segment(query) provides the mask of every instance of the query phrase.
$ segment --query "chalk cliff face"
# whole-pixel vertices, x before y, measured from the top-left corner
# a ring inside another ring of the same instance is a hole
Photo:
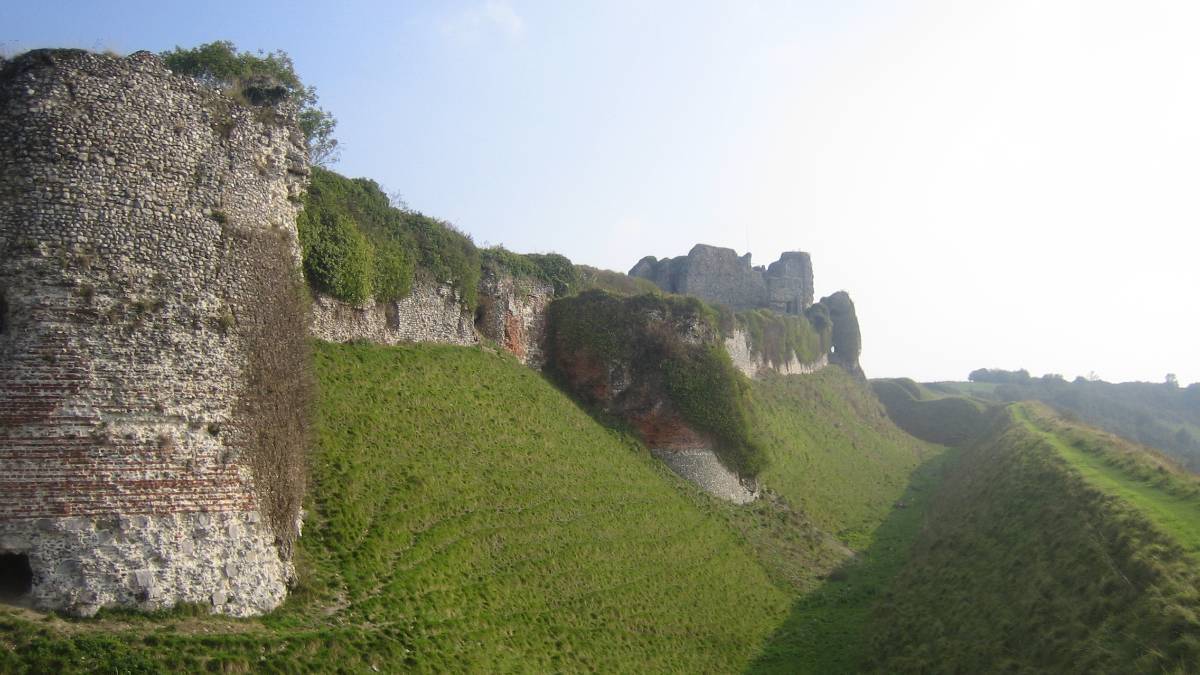
[[[698,244],[685,256],[658,260],[652,256],[645,257],[629,271],[629,275],[648,279],[667,292],[695,296],[710,302],[727,306],[736,311],[764,308],[787,314],[799,314],[813,303],[813,275],[810,255],[802,252],[788,252],[765,269],[751,266],[751,254],[739,256],[731,249]]]
[[[261,499],[263,490],[239,441],[238,403],[245,390],[248,329],[279,282],[262,271],[289,270],[297,261],[295,220],[307,173],[302,138],[286,110],[249,110],[168,71],[148,52],[120,58],[70,51],[42,51],[19,56],[0,71],[0,403],[0,552],[27,562],[33,580],[27,598],[36,607],[88,614],[113,603],[152,609],[193,601],[236,616],[266,611],[282,601],[291,567],[281,555]]]

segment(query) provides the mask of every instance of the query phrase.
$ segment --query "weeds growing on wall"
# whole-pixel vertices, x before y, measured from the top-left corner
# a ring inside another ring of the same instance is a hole
[[[350,179],[324,169],[314,167],[304,209],[297,220],[303,252],[305,277],[314,288],[345,301],[359,303],[369,300],[392,301],[406,296],[416,278],[435,283],[450,283],[456,291],[463,306],[471,310],[476,304],[481,261],[479,253],[470,238],[446,223],[419,213],[395,208],[377,183],[365,178]]]
[[[579,280],[578,287],[579,291],[598,289],[621,295],[661,294],[661,290],[650,280],[631,276],[622,273],[609,270],[600,269],[586,265],[576,265],[576,274]]]
[[[299,274],[293,267],[293,254],[283,230],[242,231],[236,242],[227,240],[227,245],[246,247],[234,259],[242,261],[235,272],[245,279],[244,292],[250,301],[243,303],[236,317],[237,333],[244,344],[247,357],[244,372],[244,387],[235,410],[233,446],[245,452],[244,460],[252,472],[259,507],[274,532],[282,557],[290,559],[297,532],[297,520],[304,496],[307,471],[305,458],[310,445],[310,420],[314,385],[311,348],[307,338],[307,291]]]
[[[832,326],[827,320],[819,330],[806,315],[787,315],[763,309],[739,312],[736,316],[737,325],[748,333],[752,351],[764,357],[776,369],[794,358],[802,362],[814,362],[829,351],[832,340]]]
[[[748,397],[748,381],[736,370],[725,351],[716,344],[722,313],[695,297],[655,294],[621,297],[598,289],[552,302],[548,316],[548,342],[551,352],[550,365],[566,380],[568,363],[584,360],[627,365],[637,387],[666,399],[692,428],[712,435],[717,442],[716,452],[728,467],[748,476],[756,475],[764,466],[764,455],[754,436]]]

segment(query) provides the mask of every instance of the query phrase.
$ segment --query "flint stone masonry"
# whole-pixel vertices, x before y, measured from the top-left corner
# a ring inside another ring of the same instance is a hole
[[[482,335],[496,342],[515,356],[522,363],[536,369],[541,369],[545,362],[545,345],[547,309],[555,296],[554,285],[539,280],[513,276],[493,269],[485,269],[480,284],[479,292],[480,306],[476,316],[476,326]]]
[[[431,342],[466,346],[478,344],[480,335],[494,341],[526,365],[540,370],[545,361],[546,310],[554,298],[554,286],[545,282],[485,269],[479,285],[479,306],[474,314],[463,308],[452,286],[417,281],[408,296],[396,302],[354,306],[328,296],[318,295],[313,302],[310,333],[319,339],[334,342],[368,341],[377,344],[391,345],[414,342]]]
[[[707,493],[720,499],[741,505],[751,503],[759,497],[758,481],[740,479],[737,474],[724,466],[712,449],[702,447],[681,450],[651,449],[652,455],[665,463],[674,473],[695,484]]]
[[[416,280],[409,295],[398,301],[357,306],[323,295],[314,297],[310,332],[314,337],[331,342],[347,342],[362,340],[385,345],[392,345],[410,342],[435,342],[459,345],[473,345],[478,343],[471,312],[463,308],[453,287],[448,284],[436,284]]]
[[[287,110],[248,110],[192,81],[169,73],[155,56],[142,52],[123,58],[60,50],[38,50],[10,61],[0,73],[0,303],[6,315],[0,321],[0,553],[28,554],[34,581],[27,600],[36,607],[87,615],[110,603],[156,610],[182,602],[206,603],[215,611],[241,616],[269,610],[282,600],[291,571],[260,511],[251,471],[233,441],[246,358],[240,323],[257,301],[247,281],[259,263],[245,242],[256,233],[273,233],[298,257],[294,222],[307,174],[302,138]]]
[[[724,347],[729,354],[733,363],[742,373],[751,378],[760,378],[772,373],[778,373],[783,375],[810,374],[817,372],[829,365],[828,355],[824,354],[814,362],[802,362],[793,355],[789,361],[778,366],[773,365],[764,355],[754,353],[749,336],[745,331],[735,330],[724,340]]]
[[[752,266],[750,253],[740,256],[732,249],[696,244],[687,256],[659,260],[652,256],[645,257],[629,271],[628,275],[648,279],[667,292],[690,295],[740,311],[749,309],[768,308],[780,313],[799,314],[813,303],[813,273],[809,254],[802,252],[787,252],[766,268]]]

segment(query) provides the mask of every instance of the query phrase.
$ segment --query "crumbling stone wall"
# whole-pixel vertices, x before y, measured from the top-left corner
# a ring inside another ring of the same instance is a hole
[[[377,344],[392,345],[408,342],[436,342],[460,345],[471,345],[479,343],[474,329],[472,313],[463,307],[457,294],[451,285],[432,283],[416,280],[409,295],[398,301],[385,303],[372,302],[363,306],[357,306],[320,294],[313,299],[311,333],[314,337],[331,342],[347,342],[362,340]]]
[[[480,305],[476,315],[476,326],[482,335],[496,342],[515,356],[522,363],[539,370],[545,364],[545,345],[547,309],[555,297],[555,290],[552,284],[536,279],[515,276],[492,269],[485,269],[480,283],[479,296]]]
[[[493,340],[524,364],[539,370],[545,363],[546,310],[555,297],[554,285],[535,279],[519,277],[492,269],[484,269],[478,292],[479,305],[473,313],[463,307],[451,285],[417,281],[409,295],[397,302],[373,303],[358,307],[320,294],[314,299],[310,332],[314,337],[331,342],[348,342],[358,340],[390,345],[412,342],[432,342],[467,346],[479,343],[480,336]]]
[[[202,602],[222,613],[246,615],[271,609],[283,599],[290,572],[260,507],[245,450],[234,441],[239,423],[235,413],[247,359],[241,324],[259,310],[249,271],[261,264],[247,240],[273,232],[298,261],[294,222],[307,175],[302,138],[286,111],[246,109],[190,80],[170,74],[156,57],[143,51],[123,59],[74,51],[42,50],[11,60],[0,73],[0,290],[5,317],[0,320],[0,552],[27,555],[34,577],[27,601],[41,608],[89,614],[106,605],[132,605],[151,610],[184,602]]]
[[[690,295],[740,311],[747,309],[767,308],[781,313],[798,314],[813,303],[813,276],[810,255],[802,252],[787,252],[767,268],[751,266],[751,253],[740,256],[732,249],[696,244],[687,256],[659,260],[652,256],[645,257],[630,270],[630,276],[646,278],[667,292]]]

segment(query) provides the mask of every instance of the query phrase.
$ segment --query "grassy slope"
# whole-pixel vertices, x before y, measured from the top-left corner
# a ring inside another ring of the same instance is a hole
[[[750,668],[751,673],[777,673],[825,675],[859,672],[869,644],[868,626],[872,608],[894,576],[903,568],[922,525],[931,495],[955,456],[955,452],[946,452],[932,457],[916,470],[902,500],[906,507],[894,509],[883,523],[874,531],[870,546],[828,576],[823,584],[796,601],[787,620],[774,635]]]
[[[974,398],[950,394],[927,387],[906,378],[873,380],[871,384],[874,391],[886,408],[889,416],[896,424],[909,433],[931,442],[959,446],[967,444],[986,431],[992,411],[996,406]]]
[[[1129,443],[1112,435],[1065,422],[1041,406],[1027,404],[1014,408],[1015,417],[1028,429],[1042,436],[1090,484],[1105,493],[1119,498],[1135,509],[1161,529],[1200,561],[1200,481],[1175,465],[1172,461],[1147,448],[1136,448]]]
[[[194,670],[316,672],[404,667],[419,670],[561,670],[729,672],[747,669],[829,672],[849,671],[861,650],[865,613],[915,535],[921,495],[905,492],[909,474],[929,448],[892,428],[865,386],[834,367],[815,376],[772,379],[752,386],[773,468],[763,478],[770,496],[747,508],[714,501],[678,479],[628,438],[599,425],[542,378],[509,358],[477,350],[433,345],[394,348],[320,344],[316,352],[321,394],[308,517],[297,560],[302,582],[280,610],[259,619],[231,620],[186,607],[158,615],[108,611],[93,620],[71,620],[19,611],[0,611],[0,671],[120,671]],[[848,550],[825,530],[863,550],[828,582],[818,579],[846,561]],[[891,510],[897,498],[912,508]]]
[[[931,516],[905,570],[895,579],[872,620],[871,667],[881,672],[1192,672],[1200,659],[1200,580],[1193,556],[1136,507],[1098,487],[1060,452],[1064,438],[1051,436],[1006,413],[985,441],[965,450],[933,502]],[[1105,455],[1107,448],[1091,448]]]
[[[471,349],[437,346],[389,348],[323,345],[316,350],[321,392],[309,514],[299,553],[303,584],[281,609],[264,618],[239,621],[180,611],[154,617],[108,612],[98,620],[72,621],[7,612],[0,619],[6,649],[0,650],[0,670],[153,672],[165,670],[361,671],[375,666],[463,672],[469,670],[740,671],[787,613],[788,595],[776,586],[737,535],[634,443],[597,424],[542,378],[509,358]]]
[[[1003,384],[972,382],[944,382],[927,384],[930,389],[1004,402],[1038,400],[1064,411],[1070,411],[1086,423],[1119,435],[1131,441],[1153,447],[1170,455],[1193,473],[1200,473],[1200,384],[1182,390],[1159,383],[1134,382],[1110,383],[1099,381],[1047,381],[1040,378],[1034,378],[1023,384]]]
[[[428,346],[393,349],[323,346],[318,355],[323,384],[318,508],[325,520],[315,539],[329,552],[327,573],[344,579],[352,616],[370,625],[396,621],[413,628],[413,657],[422,666],[458,670],[470,665],[498,668],[698,669],[736,667],[777,620],[783,599],[762,570],[725,528],[698,512],[663,480],[662,470],[637,447],[597,425],[536,374],[510,359],[473,350]]]
[[[753,384],[753,402],[770,464],[762,477],[769,486],[808,514],[819,526],[834,533],[853,548],[866,548],[870,543],[870,533],[888,514],[894,502],[905,492],[911,471],[931,452],[930,447],[899,430],[886,416],[868,388],[841,369],[832,366],[808,377],[772,377]]]
[[[790,550],[790,556],[778,556],[757,546],[754,537],[748,537],[770,570],[784,569],[786,580],[801,591],[788,616],[749,669],[753,672],[819,673],[824,675],[857,672],[866,644],[866,624],[877,597],[904,562],[921,525],[927,498],[942,474],[945,456],[938,447],[927,445],[900,431],[886,418],[867,385],[834,366],[811,376],[770,378],[753,384],[755,409],[771,464],[760,478],[783,502],[800,506],[808,523],[834,532],[857,552],[847,560],[847,549],[809,538],[807,551]],[[793,525],[792,531],[813,531]]]

